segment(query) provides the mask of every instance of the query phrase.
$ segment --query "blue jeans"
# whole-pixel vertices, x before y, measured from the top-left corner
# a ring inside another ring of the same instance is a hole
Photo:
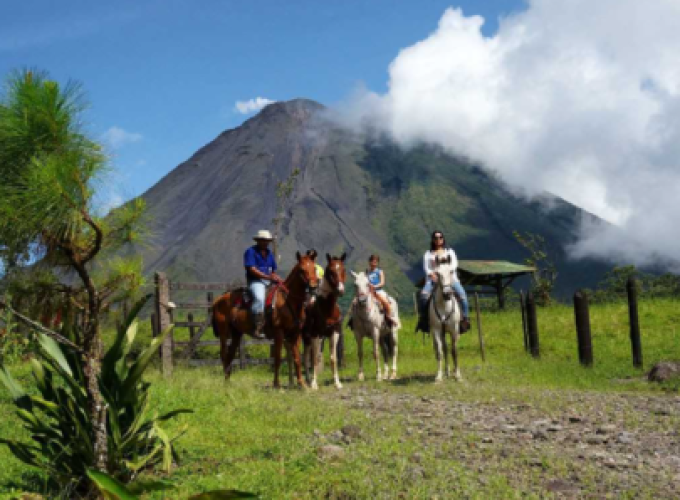
[[[260,314],[264,313],[266,292],[266,287],[271,283],[267,280],[262,280],[254,279],[252,280],[248,280],[248,287],[251,293],[253,299],[251,307],[252,314]]]
[[[463,309],[463,316],[468,319],[469,316],[469,306],[467,297],[466,293],[464,289],[459,281],[455,281],[452,285],[456,292],[461,298]],[[426,282],[421,291],[424,298],[429,298],[432,292],[433,288],[433,283],[431,278],[427,278]]]

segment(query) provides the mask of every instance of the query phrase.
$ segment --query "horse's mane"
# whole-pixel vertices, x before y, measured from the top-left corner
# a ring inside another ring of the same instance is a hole
[[[285,285],[288,289],[293,282],[293,281],[297,273],[295,272],[300,269],[299,263],[296,263],[294,267],[292,268],[284,282]]]

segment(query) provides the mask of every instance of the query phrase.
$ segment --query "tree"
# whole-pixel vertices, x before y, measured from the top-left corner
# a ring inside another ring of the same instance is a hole
[[[535,268],[536,270],[532,275],[532,286],[536,300],[539,305],[546,306],[550,304],[552,300],[551,294],[554,287],[557,276],[556,267],[548,255],[547,245],[545,239],[540,235],[527,232],[523,236],[519,231],[514,231],[513,234],[517,241],[526,249],[530,252],[530,256],[524,260],[526,264]]]
[[[108,168],[107,159],[101,146],[87,135],[82,126],[82,114],[86,108],[80,85],[73,83],[62,85],[50,79],[47,73],[23,69],[10,75],[0,99],[0,258],[9,282],[19,277],[28,264],[38,262],[55,270],[56,279],[49,286],[51,291],[65,293],[82,318],[79,330],[81,338],[74,339],[82,351],[82,363],[89,411],[94,427],[94,468],[107,471],[106,410],[98,383],[101,371],[101,354],[100,321],[102,313],[116,300],[120,298],[121,289],[131,290],[141,284],[139,261],[113,258],[104,263],[101,256],[137,239],[144,206],[143,201],[135,200],[116,210],[106,218],[99,216],[94,203],[94,195]]]

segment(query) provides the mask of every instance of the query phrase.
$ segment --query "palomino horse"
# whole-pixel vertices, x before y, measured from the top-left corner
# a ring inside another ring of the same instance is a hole
[[[297,252],[297,263],[282,285],[273,285],[278,288],[275,293],[271,318],[265,329],[266,337],[274,339],[274,388],[280,388],[279,376],[282,348],[285,341],[287,351],[293,356],[298,383],[302,388],[307,386],[302,378],[299,347],[302,326],[305,318],[305,308],[316,292],[318,282],[313,259],[308,255],[301,255]],[[253,325],[248,310],[240,305],[243,299],[241,289],[223,295],[216,300],[213,305],[212,324],[215,335],[220,338],[221,358],[226,380],[230,377],[231,365],[243,334],[253,332]],[[292,387],[292,371],[289,369],[289,382]],[[226,345],[231,338],[231,345]]]
[[[312,372],[311,389],[318,390],[317,375],[319,360],[316,355],[323,355],[320,347],[322,338],[330,338],[330,359],[336,388],[341,389],[342,385],[339,379],[337,357],[337,348],[341,332],[341,318],[340,309],[337,302],[339,297],[343,295],[345,290],[344,284],[346,277],[346,273],[344,265],[346,254],[344,253],[339,257],[327,255],[327,266],[319,290],[318,295],[314,303],[308,307],[306,321],[303,330],[303,337],[305,348],[304,356],[306,371],[310,371],[309,365],[311,357]]]
[[[446,332],[450,332],[452,339],[452,356],[455,370],[454,375],[455,380],[462,380],[459,368],[457,344],[460,335],[459,328],[461,316],[460,310],[452,287],[454,279],[455,268],[452,264],[450,256],[440,259],[436,256],[434,273],[438,276],[434,285],[433,296],[429,306],[430,328],[433,338],[435,352],[438,363],[438,370],[435,382],[441,382],[443,377],[442,366],[442,353],[445,359],[447,377],[450,377],[446,339]]]
[[[379,344],[383,354],[385,377],[393,380],[397,378],[398,331],[401,327],[398,315],[398,307],[396,301],[390,297],[391,316],[393,321],[393,327],[388,326],[379,307],[379,302],[370,288],[368,279],[365,273],[356,273],[352,271],[355,281],[355,293],[356,299],[353,312],[353,327],[358,349],[359,367],[358,380],[364,381],[363,362],[363,338],[367,337],[373,339],[373,353],[377,371],[376,381],[382,381],[381,365],[378,352]],[[389,374],[388,356],[392,358],[392,373]]]

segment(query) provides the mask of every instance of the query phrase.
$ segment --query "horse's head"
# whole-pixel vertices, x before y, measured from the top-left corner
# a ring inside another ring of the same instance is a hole
[[[329,284],[332,289],[340,296],[344,295],[345,290],[344,283],[346,279],[346,272],[344,264],[346,253],[344,253],[339,257],[329,255],[331,254],[326,254],[327,262],[327,266],[325,270],[324,278]]]
[[[370,290],[369,281],[365,273],[363,272],[358,273],[351,271],[354,278],[355,290],[355,296],[357,300],[357,304],[361,306],[366,306],[369,297],[371,292]]]
[[[296,256],[298,262],[297,269],[297,278],[301,280],[305,285],[305,290],[308,298],[316,296],[319,282],[317,277],[315,265],[313,257],[309,253],[302,255],[297,251]]]
[[[455,270],[450,254],[442,258],[435,257],[435,263],[434,270],[437,276],[438,283],[441,288],[444,300],[448,301],[452,299],[453,295],[453,285],[455,278]]]

